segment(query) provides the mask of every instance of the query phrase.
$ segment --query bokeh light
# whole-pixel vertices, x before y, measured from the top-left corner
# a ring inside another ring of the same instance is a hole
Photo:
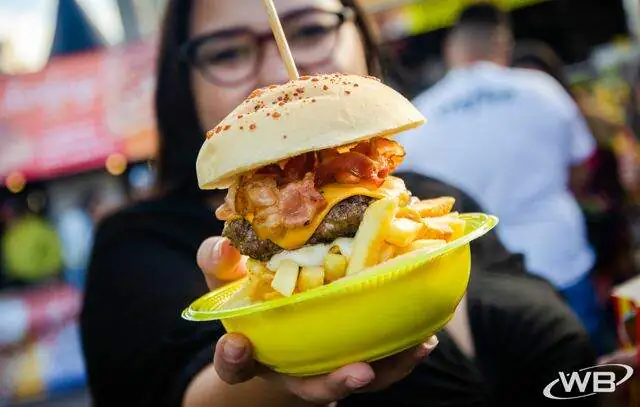
[[[7,177],[5,183],[9,191],[15,194],[17,194],[23,191],[26,185],[26,178],[24,174],[20,172],[11,172]]]
[[[122,175],[126,171],[127,167],[127,158],[123,154],[117,153],[113,153],[107,158],[105,166],[107,171],[112,175],[117,176]]]

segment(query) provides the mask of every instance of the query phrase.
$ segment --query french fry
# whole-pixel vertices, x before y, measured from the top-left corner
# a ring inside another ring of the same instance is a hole
[[[397,211],[395,216],[398,218],[406,218],[417,222],[421,222],[422,217],[419,212],[412,208],[407,206],[403,206],[405,207],[399,207]]]
[[[223,310],[226,309],[231,309],[250,305],[254,300],[251,295],[250,291],[251,285],[251,281],[247,280],[242,285],[230,298],[221,305],[219,309]]]
[[[325,274],[323,267],[303,267],[300,271],[297,282],[297,289],[300,293],[308,290],[322,286],[324,284]]]
[[[389,260],[395,256],[397,249],[396,247],[390,244],[386,243],[385,243],[381,249],[380,252],[379,263],[385,262],[385,261]]]
[[[400,254],[404,254],[412,251],[419,250],[430,250],[428,251],[436,250],[441,247],[447,243],[445,240],[435,239],[420,239],[412,242],[409,246],[403,247],[398,249]]]
[[[422,222],[424,226],[420,233],[419,238],[422,239],[439,239],[447,241],[450,241],[453,235],[453,230],[449,224],[445,221],[439,218],[423,218]]]
[[[271,286],[274,276],[272,273],[267,273],[260,275],[250,275],[249,280],[249,295],[253,301],[260,301],[264,300],[266,295],[274,291]]]
[[[398,197],[399,201],[399,206],[401,207],[405,207],[410,204],[411,199],[411,195],[406,191],[404,191],[400,193]]]
[[[449,213],[452,209],[455,203],[455,198],[449,197],[434,198],[436,199],[423,200],[417,203],[412,204],[411,208],[419,212],[422,217],[437,217],[445,215]]]
[[[248,260],[247,258],[246,266],[248,274],[251,275],[259,276],[268,272],[267,268],[265,267],[263,263],[257,260],[249,258]]]
[[[273,291],[264,295],[264,299],[265,301],[269,301],[284,297],[283,295],[275,291]]]
[[[339,279],[345,276],[348,262],[346,257],[340,254],[330,253],[325,257],[324,263],[324,267],[325,275],[324,273],[325,282],[329,283]]]
[[[452,241],[464,235],[466,225],[464,220],[459,218],[457,213],[450,213],[452,214],[434,218],[422,218],[425,227],[422,232],[420,237],[430,239],[443,239],[447,241]]]
[[[451,240],[455,240],[465,235],[466,224],[464,220],[456,216],[454,217],[452,216],[451,218],[447,220],[449,223],[449,225],[453,231],[453,233],[451,237]]]
[[[392,198],[387,198],[376,201],[367,208],[355,237],[352,253],[347,269],[346,275],[350,275],[356,273],[376,264],[378,260],[380,248],[384,242],[384,238],[387,234],[397,208],[397,200]]]
[[[272,282],[271,281],[271,286],[274,290],[287,297],[291,296],[295,290],[299,272],[299,265],[288,259],[281,262],[280,266],[276,272]]]
[[[388,232],[385,237],[386,242],[401,247],[408,246],[418,235],[423,228],[423,224],[404,218],[397,218],[392,221]]]

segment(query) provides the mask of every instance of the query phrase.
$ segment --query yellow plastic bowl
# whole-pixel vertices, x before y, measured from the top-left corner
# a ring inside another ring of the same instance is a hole
[[[225,286],[198,299],[182,313],[185,319],[196,321],[221,320],[227,331],[242,333],[253,343],[256,360],[278,372],[298,376],[303,376],[327,373],[347,364],[362,361],[371,362],[396,353],[421,343],[440,330],[451,318],[466,290],[470,271],[470,242],[491,230],[498,222],[496,217],[483,214],[463,214],[467,227],[464,236],[435,251],[414,251],[328,285],[289,297],[231,309],[220,308],[240,288],[244,279]]]

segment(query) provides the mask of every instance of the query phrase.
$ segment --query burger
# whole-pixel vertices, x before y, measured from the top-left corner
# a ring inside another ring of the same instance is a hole
[[[461,226],[450,211],[454,201],[450,198],[420,201],[408,192],[402,180],[391,175],[404,159],[405,151],[393,138],[396,134],[422,125],[426,119],[407,99],[374,77],[340,74],[301,77],[282,85],[274,85],[256,90],[208,134],[197,159],[197,175],[201,189],[228,189],[225,201],[216,211],[216,216],[225,223],[223,233],[242,254],[248,256],[250,296],[253,300],[267,300],[318,287],[416,247],[437,246],[455,237]]]

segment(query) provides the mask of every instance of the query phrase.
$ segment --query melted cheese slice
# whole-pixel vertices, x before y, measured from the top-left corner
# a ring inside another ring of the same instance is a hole
[[[319,190],[327,202],[327,205],[322,212],[315,216],[309,225],[302,227],[288,230],[281,236],[275,238],[271,237],[270,239],[279,246],[287,250],[293,250],[301,247],[308,241],[332,208],[341,202],[353,196],[361,195],[377,199],[381,199],[387,197],[396,197],[400,194],[406,191],[404,183],[401,179],[393,177],[388,177],[385,183],[378,189],[372,190],[365,187],[340,184],[332,184],[324,186]],[[249,214],[244,218],[251,223],[253,219],[253,214]],[[257,232],[260,239],[266,239],[266,237]]]

